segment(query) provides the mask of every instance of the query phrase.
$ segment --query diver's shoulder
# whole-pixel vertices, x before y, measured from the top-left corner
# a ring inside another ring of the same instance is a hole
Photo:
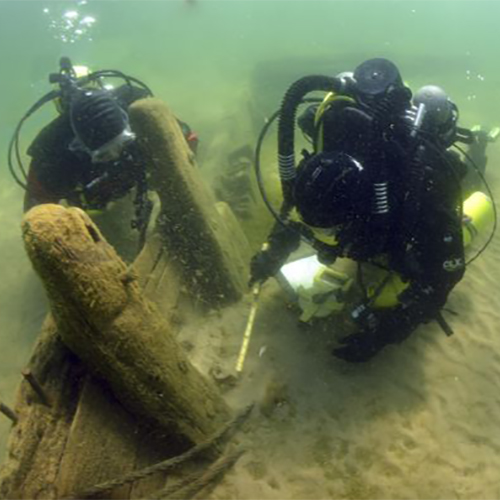
[[[114,97],[118,100],[119,104],[125,108],[132,104],[134,102],[140,99],[145,98],[151,96],[146,89],[126,84],[120,86],[115,88],[111,91]]]
[[[69,118],[66,112],[55,118],[40,130],[32,142],[27,151],[28,155],[32,157],[36,156],[42,153],[46,154],[49,150],[59,151],[61,147],[65,147],[74,137]]]

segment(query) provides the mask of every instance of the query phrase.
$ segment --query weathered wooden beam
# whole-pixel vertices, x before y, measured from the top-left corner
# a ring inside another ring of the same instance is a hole
[[[105,379],[123,405],[164,432],[190,443],[196,443],[216,430],[221,423],[229,418],[229,410],[216,388],[193,367],[173,336],[169,325],[153,304],[144,297],[137,280],[122,280],[128,268],[102,236],[88,216],[80,209],[48,204],[36,207],[26,214],[22,226],[26,250],[47,291],[53,314],[62,340],[92,371]]]
[[[220,284],[219,288],[191,281],[193,268],[180,265],[176,247],[189,252],[190,246],[165,245],[165,232],[147,242],[142,254],[133,266],[125,266],[87,216],[77,209],[68,209],[58,206],[44,206],[31,211],[23,222],[23,233],[28,253],[47,290],[53,314],[47,319],[19,388],[12,415],[17,419],[10,436],[7,459],[0,469],[0,497],[56,499],[115,477],[175,455],[178,449],[172,449],[172,437],[186,444],[201,442],[229,418],[230,412],[216,389],[196,371],[176,344],[173,334],[179,291],[184,289],[201,294],[203,303],[216,304],[237,299],[248,261],[240,256],[247,247],[235,235],[234,224],[202,208],[201,212],[208,215],[209,246],[226,254],[217,260],[225,265],[211,270]],[[162,475],[145,479],[131,487],[118,488],[109,493],[109,498],[145,497],[162,486]],[[169,127],[159,127],[165,134],[178,133],[178,124],[169,118]],[[188,256],[189,261],[202,268],[207,262],[195,256]],[[217,290],[228,290],[227,296],[218,296]],[[173,163],[161,163],[160,168],[170,168]],[[161,309],[161,313],[146,297],[152,299]],[[176,142],[186,147],[181,135]],[[158,439],[158,432],[168,439]],[[229,278],[230,286],[221,282]]]
[[[15,409],[18,420],[9,437],[7,458],[0,469],[0,498],[39,498],[52,499],[58,496],[58,479],[61,459],[64,455],[66,445],[72,422],[78,403],[81,389],[86,373],[81,363],[60,340],[53,318],[49,315],[44,323],[28,368],[38,374],[46,392],[51,401],[51,407],[34,403],[32,387],[23,382],[18,386]]]
[[[191,296],[199,302],[211,305],[226,304],[238,300],[246,290],[248,267],[247,244],[235,245],[235,238],[239,243],[244,237],[239,227],[228,224],[217,210],[214,196],[202,180],[194,158],[182,134],[176,118],[166,104],[157,99],[145,99],[133,103],[129,109],[131,124],[138,137],[138,142],[146,158],[146,163],[150,176],[150,187],[156,191],[161,201],[161,208],[158,220],[158,228],[164,243],[172,258],[171,262],[179,269],[183,277],[183,284],[189,289]]]

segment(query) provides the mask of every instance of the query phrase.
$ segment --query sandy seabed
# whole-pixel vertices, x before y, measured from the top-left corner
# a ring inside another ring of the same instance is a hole
[[[335,498],[366,499],[450,499],[499,499],[500,495],[500,305],[498,297],[498,280],[500,276],[500,237],[498,233],[487,251],[472,264],[449,298],[445,316],[455,333],[448,338],[436,323],[421,326],[409,339],[399,345],[388,347],[367,364],[347,364],[330,355],[335,336],[329,330],[299,325],[296,310],[286,305],[284,295],[276,283],[267,283],[263,292],[245,370],[237,386],[227,391],[228,400],[238,407],[257,402],[251,428],[238,439],[248,451],[218,487],[204,494],[213,499],[312,499]],[[220,364],[235,363],[250,304],[249,298],[246,307],[226,312],[220,332],[200,324],[192,336],[194,362],[205,372],[216,371]],[[490,171],[489,177],[493,188],[500,185],[498,176]]]
[[[225,390],[228,400],[237,409],[255,401],[253,418],[238,440],[248,451],[217,486],[201,495],[214,499],[317,499],[328,498],[373,499],[392,498],[397,499],[500,498],[500,323],[500,306],[497,281],[500,277],[500,238],[498,234],[485,254],[469,268],[464,279],[451,294],[447,306],[458,315],[444,313],[456,334],[448,339],[435,323],[422,326],[403,344],[387,348],[368,364],[350,365],[329,355],[334,341],[331,332],[299,325],[296,310],[287,306],[283,293],[274,281],[264,287],[244,374],[236,385]],[[15,389],[46,309],[44,295],[23,252],[19,229],[20,203],[18,190],[8,189],[1,193],[1,206],[13,208],[0,213],[3,231],[1,235],[2,267],[0,311],[1,332],[0,399],[12,405]],[[235,364],[250,304],[250,297],[243,305],[222,312],[222,327],[211,330],[209,321],[192,326],[180,334],[192,343],[192,361],[206,373]],[[0,419],[0,445],[3,450],[10,425],[6,419]],[[491,171],[490,178],[493,187],[500,185],[498,177]]]

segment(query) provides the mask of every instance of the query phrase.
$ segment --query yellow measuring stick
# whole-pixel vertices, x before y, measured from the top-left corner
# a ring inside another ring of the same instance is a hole
[[[252,304],[243,338],[242,346],[241,346],[236,366],[236,372],[240,374],[243,369],[243,367],[247,352],[252,332],[257,310],[258,306],[258,301],[261,288],[261,283],[257,283],[259,284],[255,284],[252,290],[253,297]]]

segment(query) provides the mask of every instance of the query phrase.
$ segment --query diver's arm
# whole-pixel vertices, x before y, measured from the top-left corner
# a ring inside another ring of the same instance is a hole
[[[479,172],[484,175],[488,158],[486,154],[487,145],[496,141],[500,133],[500,129],[496,127],[490,130],[480,127],[475,127],[470,131],[472,140],[469,144],[466,152],[471,161],[472,161]]]
[[[123,84],[111,90],[114,98],[118,100],[119,104],[123,107],[126,108],[134,102],[140,99],[150,97],[150,93],[144,88],[126,84]]]
[[[441,308],[445,305],[448,295],[463,274],[463,264],[460,272],[451,272],[440,282],[434,281],[430,282],[422,281],[417,281],[411,282],[410,286],[400,295],[399,300],[400,304],[393,309],[388,311],[386,315],[381,317],[376,328],[376,334],[381,336],[383,344],[396,343],[400,342],[407,338],[420,324],[429,322],[438,319]]]
[[[250,263],[250,286],[256,283],[265,281],[269,278],[275,275],[286,261],[291,253],[299,247],[300,243],[300,233],[290,227],[286,227],[280,223],[276,222],[266,242],[261,250],[255,254]]]
[[[360,331],[343,339],[343,346],[334,350],[336,356],[351,362],[360,362],[367,361],[387,344],[398,343],[407,338],[418,325],[439,318],[439,312],[446,302],[449,293],[464,274],[464,251],[461,226],[457,216],[450,211],[443,211],[432,214],[426,214],[425,220],[429,222],[419,227],[419,233],[413,243],[413,262],[407,265],[411,276],[408,287],[398,296],[399,305],[393,308],[381,311],[367,307],[354,310],[357,314],[355,318],[360,325]]]
[[[462,183],[463,191],[465,198],[475,191],[483,189],[484,177],[488,161],[487,148],[488,144],[496,141],[500,134],[500,127],[495,127],[490,130],[479,127],[475,128],[471,130],[465,129],[461,129],[462,135],[467,139],[463,141],[467,146],[464,152],[466,157],[462,160],[465,172]]]
[[[462,277],[465,269],[464,250],[461,215],[458,206],[460,198],[459,179],[463,165],[457,157],[451,169],[440,169],[434,177],[422,207],[421,216],[412,238],[404,243],[405,252],[401,271],[409,280],[409,285],[398,297],[399,305],[393,312],[394,319],[387,320],[394,325],[394,341],[405,338],[418,324],[435,319],[446,301],[449,293]],[[450,164],[453,158],[448,154]]]
[[[366,318],[365,324],[359,332],[348,336],[340,341],[342,345],[334,350],[333,355],[350,362],[366,362],[388,344],[399,343],[406,339],[420,324],[435,320],[440,320],[440,308],[445,304],[447,296],[456,282],[455,278],[437,286],[429,285],[422,282],[413,282],[402,295],[400,305],[389,310],[381,311],[368,309],[365,314]]]
[[[27,188],[24,200],[24,212],[37,205],[48,203],[58,203],[74,187],[71,173],[73,172],[73,158],[68,151],[68,146],[74,138],[69,119],[66,113],[59,116],[42,128],[28,148],[27,153],[31,159],[27,179]]]
[[[48,203],[58,203],[61,198],[56,194],[49,191],[38,178],[36,171],[36,162],[34,159],[30,166],[27,179],[27,188],[25,192],[23,209],[24,213],[35,206]]]

